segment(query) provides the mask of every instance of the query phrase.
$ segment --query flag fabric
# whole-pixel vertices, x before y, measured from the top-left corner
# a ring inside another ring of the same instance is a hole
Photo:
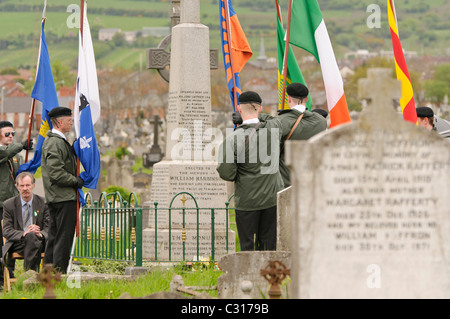
[[[277,37],[278,59],[278,85],[279,105],[278,109],[282,109],[282,100],[284,80],[283,73],[284,62],[285,48],[285,31],[279,18],[277,14]],[[294,82],[302,83],[302,84],[306,85],[305,81],[297,62],[294,54],[290,45],[289,44],[288,58],[288,62],[286,72],[286,86]],[[308,110],[311,110],[312,102],[311,97],[309,93],[309,97],[306,106]],[[285,91],[285,98],[284,109],[289,108],[288,103],[288,97]]]
[[[405,120],[417,124],[417,116],[412,86],[409,74],[404,55],[399,36],[396,14],[393,0],[387,0],[388,17],[395,61],[395,65],[397,78],[401,83],[401,93],[400,104],[404,119]]]
[[[84,181],[83,186],[92,189],[96,188],[100,172],[100,155],[97,143],[94,129],[94,125],[100,116],[100,105],[96,67],[94,53],[90,31],[86,13],[86,4],[83,21],[83,34],[79,36],[79,46],[78,73],[74,111],[74,123],[76,136],[77,140],[74,143],[74,149],[84,169],[79,175]],[[79,190],[79,201],[84,207],[84,195],[81,187]]]
[[[329,128],[351,121],[344,92],[344,87],[342,77],[340,73],[326,26],[321,13],[317,0],[295,0],[292,5],[291,26],[291,30],[296,30],[290,34],[290,43],[304,49],[314,55],[316,59],[320,64],[326,92],[327,100],[331,123]]]
[[[227,83],[233,107],[233,110],[235,108],[234,99],[234,85],[236,86],[236,95],[238,99],[241,92],[240,80],[239,73],[247,62],[252,56],[252,51],[234,10],[232,4],[232,0],[220,0],[220,17],[222,49]],[[227,13],[225,1],[227,1],[228,7],[228,15]],[[231,57],[230,54],[230,38],[231,40]],[[230,30],[228,30],[228,25],[230,26]],[[228,23],[227,24],[227,18],[228,16]],[[233,82],[233,76],[234,78],[234,83]]]
[[[41,102],[42,103],[41,124],[33,158],[29,162],[22,164],[19,168],[18,172],[27,171],[34,174],[41,165],[42,147],[44,141],[47,135],[47,132],[52,129],[52,125],[48,116],[48,112],[55,107],[59,106],[56,90],[52,73],[48,50],[44,30],[44,20],[41,26],[41,35],[36,76],[35,83],[31,95],[32,98]]]

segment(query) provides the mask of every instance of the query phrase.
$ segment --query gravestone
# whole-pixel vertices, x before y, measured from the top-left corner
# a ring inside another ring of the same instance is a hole
[[[266,268],[269,261],[281,261],[288,269],[291,268],[291,253],[284,251],[244,251],[226,255],[221,258],[218,265],[225,274],[218,278],[217,286],[218,290],[218,298],[223,299],[236,299],[249,298],[258,299],[269,298],[269,293],[270,285],[266,279],[261,275],[261,270]],[[290,294],[290,281],[286,280],[282,285],[281,290],[282,294],[282,298],[287,298]],[[252,282],[252,287],[251,291],[242,291],[242,284],[247,281]]]
[[[291,234],[292,219],[291,198],[293,191],[291,186],[287,188],[282,190],[277,193],[277,244],[276,248],[280,251],[291,251],[291,246],[292,232]]]
[[[197,229],[197,217],[196,208],[223,208],[228,199],[227,184],[219,176],[216,170],[217,163],[215,151],[220,141],[215,142],[215,135],[211,125],[211,94],[210,71],[209,28],[200,23],[200,0],[181,1],[181,22],[172,28],[170,64],[169,102],[167,114],[166,151],[162,161],[154,165],[150,201],[145,205],[154,208],[154,202],[158,202],[158,213],[155,220],[154,210],[150,210],[147,219],[148,228],[143,231],[143,257],[151,260],[155,259],[155,247],[157,247],[157,256],[159,260],[169,257],[169,232],[172,239],[170,243],[173,251],[171,257],[181,261],[181,253],[184,242],[187,252],[186,259],[192,259],[196,253],[196,247]],[[200,210],[199,221],[202,255],[211,255],[211,210]],[[216,258],[227,253],[223,240],[226,236],[226,214],[224,210],[215,213],[215,244],[223,243],[215,250]],[[229,231],[230,249],[234,250],[234,232]],[[184,217],[182,210],[167,210],[171,204],[173,208],[186,208]],[[180,192],[188,192],[193,198],[187,194],[174,198]],[[169,231],[169,218],[172,226]],[[155,233],[158,240],[155,244]]]
[[[447,142],[437,135],[402,119],[393,109],[392,100],[400,95],[400,82],[391,79],[391,72],[381,69],[368,70],[368,78],[360,82],[360,98],[370,98],[371,102],[357,121],[337,127],[314,137],[306,142],[287,142],[286,157],[291,170],[291,177],[294,194],[292,198],[293,210],[297,212],[293,217],[292,266],[292,298],[450,298],[450,292],[450,163],[450,149]],[[396,92],[385,93],[394,87]]]

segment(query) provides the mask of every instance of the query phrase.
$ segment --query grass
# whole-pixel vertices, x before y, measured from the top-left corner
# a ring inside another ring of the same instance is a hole
[[[186,286],[197,286],[208,287],[217,286],[217,278],[223,274],[214,264],[206,262],[200,263],[181,263],[173,267],[157,267],[149,274],[140,276],[135,280],[131,281],[123,280],[115,280],[85,283],[78,286],[73,284],[73,280],[66,280],[57,284],[55,288],[55,294],[58,299],[116,299],[126,292],[135,298],[142,297],[158,292],[170,291],[170,283],[174,275],[181,275]],[[23,281],[28,278],[19,278],[24,272],[22,259],[16,262],[16,277],[20,279],[12,288],[10,292],[6,292],[0,293],[0,299],[41,299],[45,291],[44,287],[38,286],[25,289],[23,285]],[[124,274],[125,267],[134,265],[132,263],[91,259],[77,259],[80,263],[78,271],[85,272],[106,273],[120,275]],[[240,251],[240,245],[235,222],[235,211],[230,209],[230,228],[236,233],[236,251]],[[213,297],[217,297],[217,290],[208,290],[207,292]]]
[[[158,292],[166,292],[170,291],[170,283],[175,275],[181,275],[186,286],[196,286],[209,287],[217,285],[217,278],[224,273],[210,266],[196,265],[189,269],[185,264],[181,264],[174,267],[168,268],[156,267],[151,273],[140,276],[136,279],[131,281],[118,279],[103,281],[93,281],[86,283],[82,283],[78,285],[74,279],[76,275],[60,282],[56,286],[54,292],[58,299],[116,299],[126,292],[135,298],[142,297]],[[12,287],[11,291],[0,294],[0,299],[41,299],[45,291],[44,287],[40,286],[35,286],[25,289],[23,283],[26,278],[22,276]],[[99,270],[105,273],[109,267],[110,272],[117,273],[117,262],[99,261],[91,261],[96,265],[88,267],[89,271],[95,272]],[[23,273],[22,263],[19,260],[16,265],[16,271],[17,277]],[[207,292],[213,297],[217,297],[217,290],[208,290]]]

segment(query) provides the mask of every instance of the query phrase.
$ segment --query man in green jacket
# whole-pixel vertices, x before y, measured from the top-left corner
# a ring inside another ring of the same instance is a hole
[[[3,202],[19,194],[15,184],[15,178],[21,161],[18,153],[24,149],[28,150],[32,150],[32,139],[29,144],[27,140],[22,143],[14,143],[13,140],[15,133],[12,122],[6,121],[0,121],[0,223],[3,218]],[[3,246],[3,236],[2,227],[0,227],[0,253]],[[3,282],[3,271],[0,271],[0,286]]]
[[[276,250],[276,194],[284,187],[279,170],[279,154],[280,136],[279,132],[281,125],[278,119],[262,122],[258,121],[258,115],[262,109],[260,96],[254,92],[243,92],[239,98],[240,106],[243,123],[233,133],[226,137],[219,149],[219,162],[217,170],[221,178],[227,181],[233,181],[235,188],[235,198],[236,220],[238,234],[242,251],[249,250]]]
[[[287,86],[286,91],[288,95],[288,101],[289,109],[279,110],[278,118],[282,125],[281,127],[280,164],[280,172],[283,179],[284,186],[286,187],[290,186],[290,172],[288,168],[285,164],[284,145],[287,140],[306,140],[319,133],[326,130],[327,126],[327,122],[325,118],[318,113],[306,110],[306,104],[309,92],[306,86],[300,83],[293,83]],[[259,120],[266,121],[273,119],[272,115],[264,114],[259,114]],[[239,115],[235,113],[233,116],[233,120],[234,124],[239,124],[241,120]]]
[[[77,176],[77,159],[73,148],[66,139],[65,134],[70,131],[73,123],[72,112],[69,108],[63,107],[56,107],[48,113],[53,126],[52,130],[48,132],[42,147],[42,157],[41,166],[46,202],[48,204],[50,215],[50,225],[47,243],[45,253],[45,258],[44,262],[52,264],[60,273],[66,273],[69,263],[72,244],[76,226],[77,214],[77,206],[78,194],[77,189],[83,185],[83,180]]]

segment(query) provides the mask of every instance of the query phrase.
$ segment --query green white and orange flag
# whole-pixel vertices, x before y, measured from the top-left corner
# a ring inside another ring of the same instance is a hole
[[[397,79],[401,82],[401,95],[400,102],[401,110],[403,114],[404,120],[417,124],[417,116],[412,86],[409,74],[404,55],[399,36],[397,20],[394,4],[394,0],[387,0],[388,13],[388,17],[393,47]]]
[[[277,36],[278,58],[278,92],[279,100],[278,109],[282,109],[282,100],[284,79],[283,76],[283,71],[285,48],[285,32],[279,17],[277,14]],[[305,81],[297,62],[294,54],[290,45],[289,44],[288,60],[286,72],[286,81],[287,85],[296,82],[306,85]],[[312,102],[310,94],[307,102],[306,106],[308,110],[311,110]],[[289,108],[287,99],[287,95],[285,92],[285,98],[284,109]]]
[[[314,55],[318,62],[320,63],[326,92],[327,100],[331,123],[329,128],[352,121],[351,120],[344,92],[344,87],[342,77],[339,69],[336,60],[327,29],[320,10],[317,0],[294,0],[292,6],[291,26],[290,43],[304,49]]]

